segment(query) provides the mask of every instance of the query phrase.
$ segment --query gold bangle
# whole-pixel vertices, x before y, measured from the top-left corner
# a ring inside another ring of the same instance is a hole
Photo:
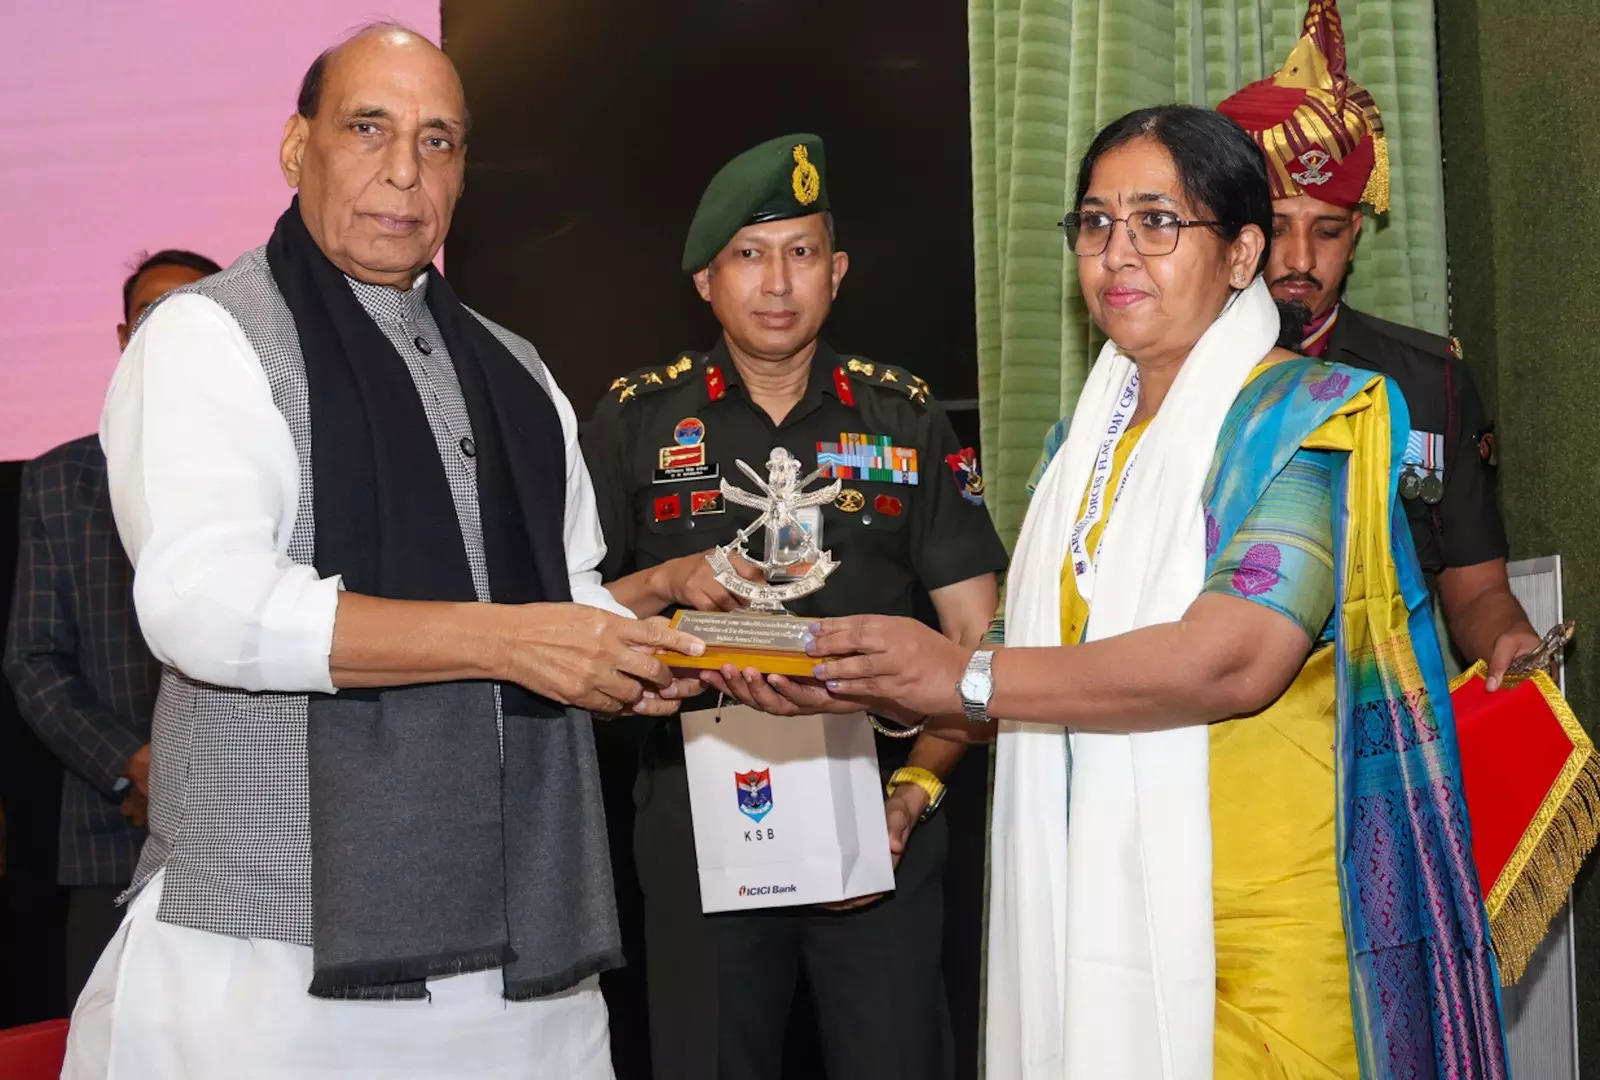
[[[879,717],[869,712],[865,715],[873,729],[886,737],[900,739],[913,737],[920,734],[926,726],[927,717],[925,717],[913,727],[901,727],[893,728],[887,727]]]

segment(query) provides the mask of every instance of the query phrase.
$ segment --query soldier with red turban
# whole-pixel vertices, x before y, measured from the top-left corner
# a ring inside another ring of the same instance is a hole
[[[1274,202],[1273,233],[1266,277],[1275,300],[1300,305],[1306,322],[1300,352],[1383,373],[1399,384],[1410,410],[1410,432],[1399,489],[1421,565],[1432,578],[1453,640],[1468,660],[1485,659],[1491,688],[1495,688],[1513,658],[1538,646],[1539,639],[1509,588],[1506,569],[1507,544],[1494,490],[1495,437],[1457,342],[1355,311],[1342,298],[1366,209],[1381,215],[1389,209],[1391,188],[1389,144],[1376,102],[1347,72],[1345,38],[1335,0],[1311,0],[1299,41],[1279,71],[1240,90],[1217,106],[1255,139],[1265,154]]]

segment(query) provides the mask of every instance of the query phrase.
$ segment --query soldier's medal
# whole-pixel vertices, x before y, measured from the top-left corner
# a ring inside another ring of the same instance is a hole
[[[727,544],[715,548],[707,557],[717,581],[732,594],[748,602],[748,610],[732,612],[679,611],[672,617],[672,625],[704,640],[707,651],[697,658],[669,651],[661,654],[668,665],[682,671],[717,669],[730,662],[740,668],[753,667],[765,673],[809,679],[817,660],[804,651],[810,620],[787,613],[782,603],[816,592],[838,565],[829,552],[821,549],[822,505],[841,497],[840,480],[806,492],[821,470],[800,478],[800,462],[782,446],[771,450],[765,480],[741,460],[736,465],[757,484],[759,495],[721,480],[720,491],[723,500],[758,511],[758,516]],[[740,575],[732,562],[735,555],[762,570],[763,580],[752,581]],[[766,530],[764,558],[758,560],[744,545],[759,530]],[[691,495],[691,515],[698,494]]]
[[[1417,480],[1416,490],[1423,502],[1429,505],[1435,505],[1443,498],[1444,438],[1442,434],[1413,430],[1408,435],[1407,455],[1406,460],[1407,466],[1420,466],[1421,474]]]
[[[1421,494],[1421,481],[1411,466],[1407,465],[1399,480],[1399,492],[1403,499],[1414,500]]]
[[[835,507],[844,513],[855,513],[861,510],[865,504],[865,498],[860,491],[850,488],[846,488],[841,490],[834,502]]]

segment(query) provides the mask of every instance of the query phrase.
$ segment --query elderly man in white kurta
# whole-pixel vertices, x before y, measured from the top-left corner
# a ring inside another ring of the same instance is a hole
[[[676,682],[652,651],[701,647],[658,620],[634,621],[614,604],[595,571],[604,550],[570,406],[529,344],[462,306],[433,263],[462,189],[467,117],[458,75],[439,49],[406,29],[382,24],[362,31],[313,63],[281,146],[282,171],[298,194],[265,246],[162,304],[136,333],[115,375],[100,426],[119,531],[135,565],[135,603],[145,637],[166,667],[154,721],[150,825],[127,916],[77,1005],[65,1076],[611,1077],[606,1018],[596,978],[622,961],[588,711],[668,713],[694,685]]]

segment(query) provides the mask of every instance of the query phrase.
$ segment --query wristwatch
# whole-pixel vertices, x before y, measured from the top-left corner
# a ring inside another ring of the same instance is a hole
[[[992,720],[987,710],[994,690],[991,669],[994,651],[979,649],[973,653],[958,685],[958,692],[962,700],[964,714],[968,721],[977,724],[987,724]]]
[[[927,821],[939,807],[947,789],[940,778],[929,770],[913,766],[905,766],[894,771],[886,785],[886,795],[892,795],[897,786],[904,784],[910,784],[921,788],[928,796],[929,800],[919,817],[919,821]]]

